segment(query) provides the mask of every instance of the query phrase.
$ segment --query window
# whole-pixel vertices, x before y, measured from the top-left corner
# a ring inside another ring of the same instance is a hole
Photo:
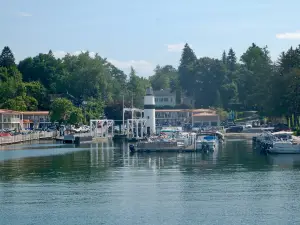
[[[164,98],[164,102],[168,102],[168,98]]]
[[[163,99],[165,98],[160,98],[160,102],[163,102]]]
[[[211,122],[211,126],[217,126],[217,122]]]
[[[155,102],[158,102],[158,98],[155,98]]]
[[[170,98],[170,102],[174,101],[173,100],[173,98]]]

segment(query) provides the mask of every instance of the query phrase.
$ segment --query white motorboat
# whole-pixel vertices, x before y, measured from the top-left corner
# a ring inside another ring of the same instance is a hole
[[[270,153],[283,154],[300,154],[300,149],[299,138],[297,141],[297,137],[296,137],[291,134],[293,134],[292,132],[280,131],[281,132],[277,132],[270,134],[271,133],[268,134],[269,138],[267,141],[265,138],[265,142],[268,141],[269,141],[269,145],[270,147],[266,150]]]
[[[273,141],[272,148],[271,146],[268,150],[269,153],[282,154],[300,154],[300,145],[291,141],[275,141],[274,143]]]
[[[215,151],[217,149],[218,145],[218,137],[216,135],[212,134],[207,134],[209,135],[200,135],[196,141],[196,150],[207,151]]]

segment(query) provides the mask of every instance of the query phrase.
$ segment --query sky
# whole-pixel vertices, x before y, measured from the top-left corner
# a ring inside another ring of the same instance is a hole
[[[300,0],[253,0],[249,1],[239,0],[112,0],[84,0],[0,0],[0,47],[9,46],[15,55],[16,61],[42,53],[46,53],[51,49],[57,57],[63,57],[66,53],[77,54],[82,51],[88,51],[92,54],[97,53],[127,73],[132,65],[136,70],[138,75],[146,77],[153,74],[153,70],[157,64],[164,65],[169,64],[177,67],[179,63],[183,44],[188,43],[198,57],[208,56],[209,57],[220,58],[223,51],[232,47],[239,58],[253,42],[262,47],[268,45],[273,60],[277,59],[279,54],[290,47],[300,45],[300,26],[298,12],[300,4]]]

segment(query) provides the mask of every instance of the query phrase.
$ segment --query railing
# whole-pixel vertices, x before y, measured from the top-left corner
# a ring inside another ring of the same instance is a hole
[[[13,123],[19,123],[22,121],[18,118],[10,118],[9,117],[8,122]]]
[[[56,132],[52,132],[40,131],[42,132],[37,132],[33,133],[16,135],[12,136],[8,136],[0,137],[0,145],[5,144],[10,144],[23,142],[28,141],[43,139],[52,138],[56,137]]]

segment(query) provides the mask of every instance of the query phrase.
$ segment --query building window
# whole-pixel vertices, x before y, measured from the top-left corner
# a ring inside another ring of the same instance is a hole
[[[155,102],[158,102],[158,98],[155,98]]]
[[[217,126],[217,122],[211,122],[211,126]]]
[[[164,98],[164,102],[168,102],[168,98]]]
[[[170,102],[173,102],[173,98],[170,98]]]
[[[163,102],[163,98],[160,98],[160,102]]]

